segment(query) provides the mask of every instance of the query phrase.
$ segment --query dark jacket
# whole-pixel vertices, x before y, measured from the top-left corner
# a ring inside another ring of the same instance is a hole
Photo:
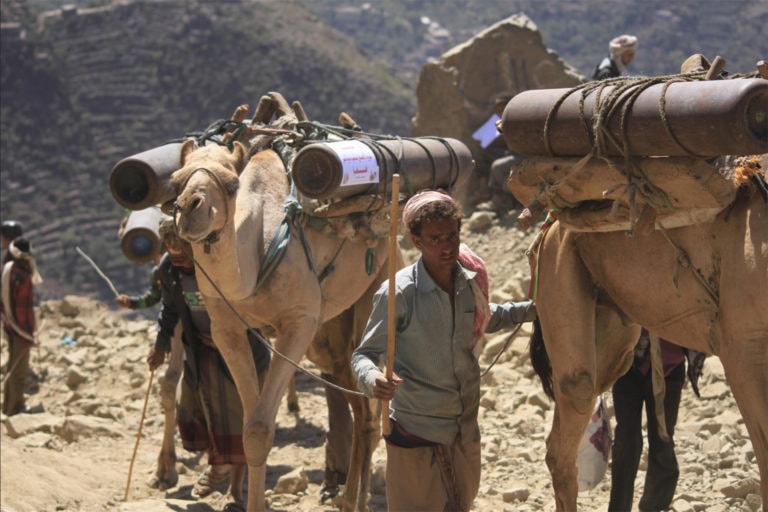
[[[158,276],[161,288],[162,303],[158,318],[158,330],[154,349],[169,352],[171,348],[171,339],[176,326],[181,320],[183,330],[182,339],[185,351],[184,372],[184,379],[193,389],[197,389],[198,380],[197,361],[197,355],[200,348],[204,345],[199,332],[195,326],[189,309],[185,301],[179,275],[179,269],[171,264],[171,260],[166,253],[158,265]],[[252,336],[248,336],[249,344],[258,372],[266,371],[270,360],[270,352],[259,340]],[[232,381],[232,377],[221,354],[217,352],[217,356],[226,376]]]
[[[621,73],[618,68],[614,60],[610,58],[605,58],[601,63],[597,65],[593,73],[592,80],[601,80],[609,78],[613,78],[621,76]]]

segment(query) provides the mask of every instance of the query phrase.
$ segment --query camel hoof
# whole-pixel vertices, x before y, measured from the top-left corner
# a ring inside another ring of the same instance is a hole
[[[147,481],[147,485],[151,488],[161,490],[165,490],[176,486],[179,478],[178,472],[174,468],[173,471],[166,472],[163,474],[155,474]]]
[[[323,504],[329,501],[333,503],[334,499],[339,495],[340,491],[340,487],[337,485],[324,485],[321,490],[320,503]]]

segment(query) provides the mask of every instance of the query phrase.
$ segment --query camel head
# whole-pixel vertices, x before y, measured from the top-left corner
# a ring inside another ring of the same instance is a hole
[[[197,146],[195,140],[188,140],[181,146],[181,167],[171,175],[171,184],[176,192],[176,198],[173,204],[173,212],[179,236],[192,243],[214,241],[222,228],[230,221],[234,213],[234,201],[239,185],[239,175],[248,160],[248,151],[241,143],[235,142],[232,152],[226,146],[215,145]]]

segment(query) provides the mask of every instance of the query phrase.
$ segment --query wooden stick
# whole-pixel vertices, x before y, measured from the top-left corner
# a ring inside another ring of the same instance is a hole
[[[87,260],[96,271],[108,284],[115,295],[115,297],[119,296],[119,293],[114,285],[110,279],[103,273],[92,259],[83,251],[76,245],[76,251]]]
[[[388,261],[389,265],[388,280],[388,335],[387,356],[386,379],[391,379],[393,375],[393,371],[395,355],[395,314],[396,310],[395,293],[395,278],[397,270],[397,236],[399,224],[399,211],[398,207],[399,199],[399,184],[400,178],[399,174],[393,174],[392,179],[392,193],[391,197],[389,249]],[[389,407],[389,401],[382,401],[382,431],[386,436],[391,432],[391,428],[388,411]]]
[[[124,497],[124,501],[128,500],[133,468],[140,440],[148,402],[150,392],[152,385],[154,370],[151,370],[148,384],[138,430],[137,437],[132,456],[129,468],[128,477]]]

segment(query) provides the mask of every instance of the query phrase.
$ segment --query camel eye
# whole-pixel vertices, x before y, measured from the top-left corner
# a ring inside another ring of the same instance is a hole
[[[192,210],[196,209],[200,206],[201,202],[202,201],[198,198],[197,198],[190,204]]]

